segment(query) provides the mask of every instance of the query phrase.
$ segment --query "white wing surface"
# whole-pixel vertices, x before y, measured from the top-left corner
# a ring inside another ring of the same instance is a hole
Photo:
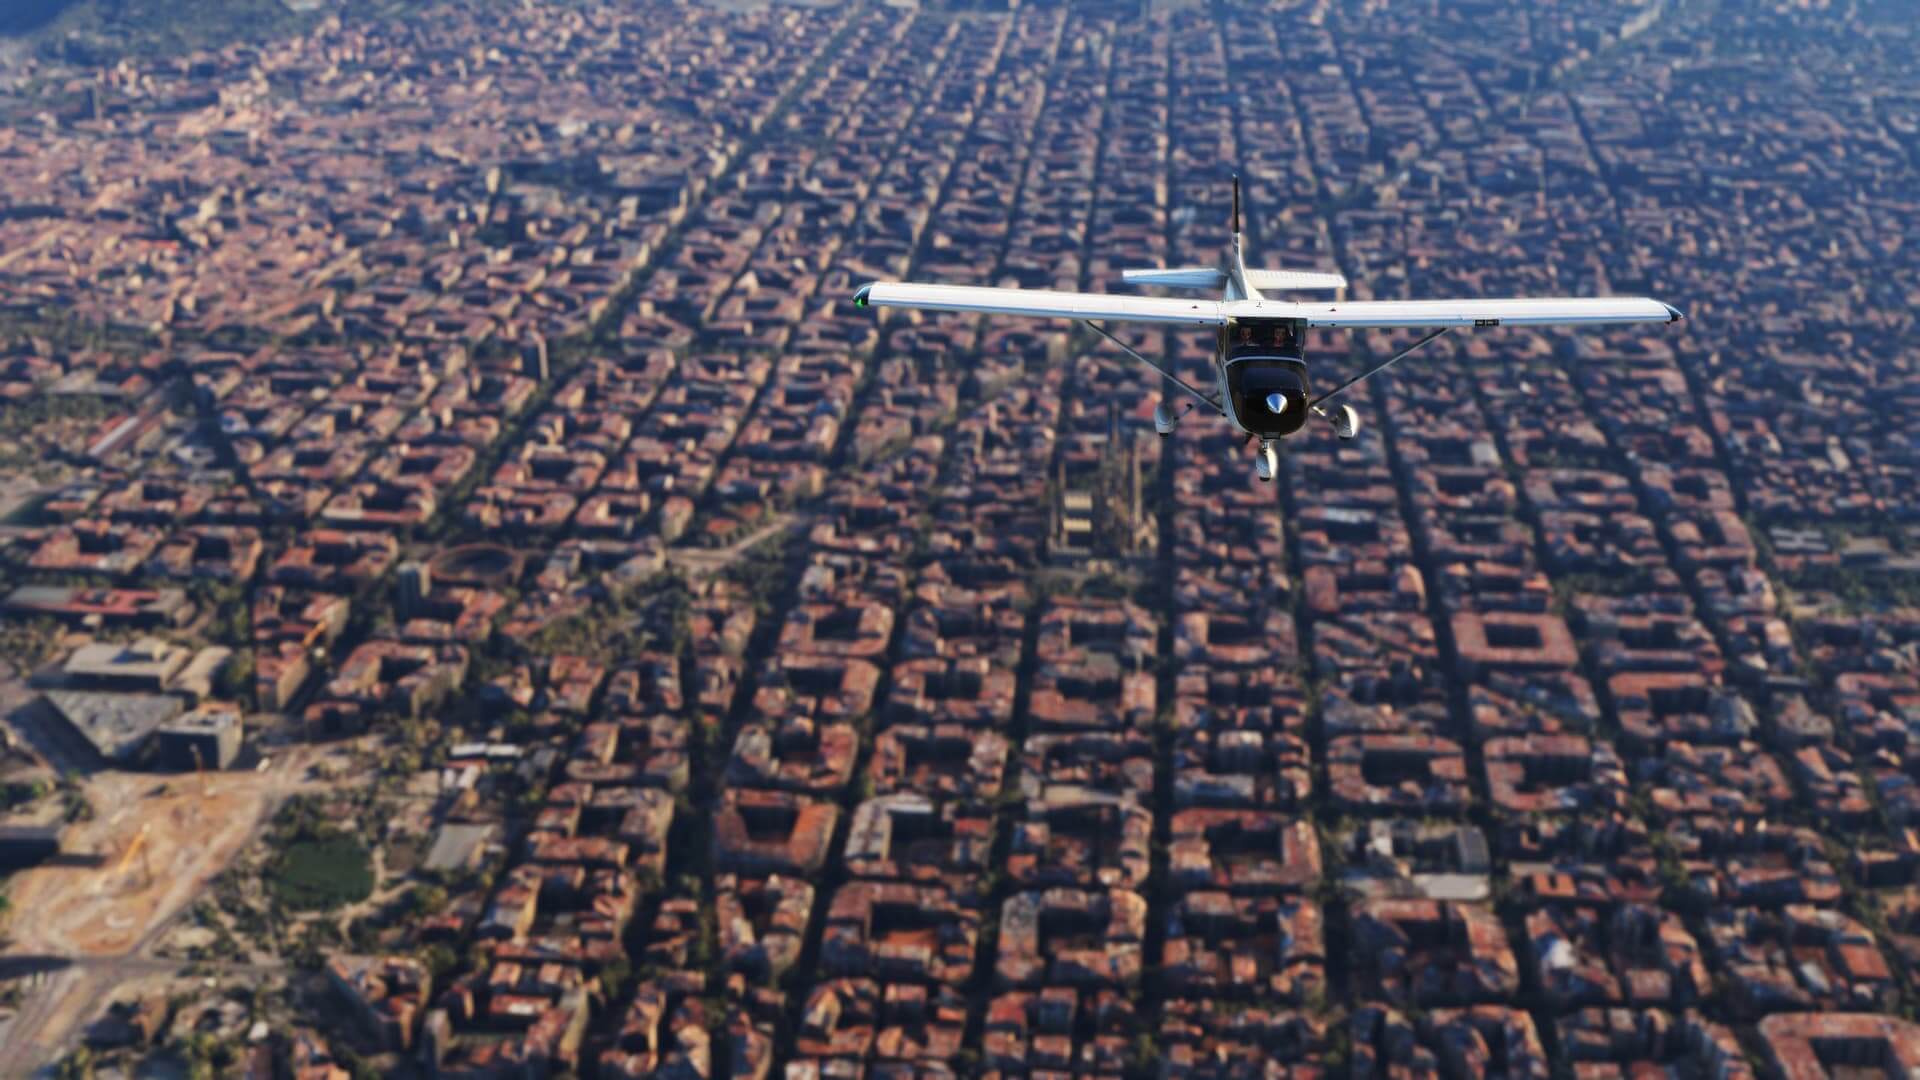
[[[1222,325],[1227,320],[1219,300],[1151,297],[1006,288],[881,282],[866,285],[855,293],[856,306],[893,306],[939,311],[968,312],[1080,320],[1095,319],[1122,322],[1174,323],[1196,325]]]
[[[1610,298],[1479,299],[1403,301],[1359,301],[1328,303],[1298,303],[1270,300],[1229,302],[1223,305],[1229,318],[1302,318],[1312,327],[1345,328],[1572,325],[1677,321],[1684,316],[1677,309],[1651,298]]]

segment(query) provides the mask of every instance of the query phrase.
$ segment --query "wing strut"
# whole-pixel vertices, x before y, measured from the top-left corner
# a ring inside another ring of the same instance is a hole
[[[1332,390],[1318,396],[1309,403],[1309,408],[1316,408],[1329,399],[1343,392],[1352,386],[1386,369],[1398,361],[1451,331],[1454,327],[1446,327],[1430,333],[1377,366],[1343,382]]]
[[[1118,347],[1133,358],[1157,372],[1218,413],[1224,414],[1221,405],[1164,368],[1145,357],[1122,342],[1099,324],[1091,320],[1080,320],[1086,325]]]

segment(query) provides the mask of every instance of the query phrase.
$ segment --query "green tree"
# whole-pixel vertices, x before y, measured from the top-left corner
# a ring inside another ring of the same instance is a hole
[[[180,1053],[187,1065],[189,1080],[213,1080],[216,1074],[213,1061],[213,1044],[211,1038],[203,1033],[195,1033],[183,1041],[179,1048]]]
[[[420,951],[421,962],[425,964],[436,980],[442,979],[459,967],[459,957],[449,946],[437,942],[428,945]]]
[[[421,770],[421,755],[416,749],[402,748],[393,751],[386,757],[384,771],[388,776],[399,777],[411,776]]]
[[[630,974],[630,965],[626,957],[619,957],[612,960],[603,967],[599,976],[603,994],[606,1000],[612,1001],[617,997],[621,988]]]
[[[448,896],[445,889],[435,885],[422,885],[415,888],[411,895],[412,905],[416,913],[422,915],[432,915],[444,910],[448,901]]]
[[[221,697],[242,702],[250,701],[254,675],[254,663],[252,651],[246,648],[238,649],[222,668],[219,679],[219,693]]]
[[[60,1080],[91,1080],[94,1075],[94,1065],[91,1051],[87,1047],[83,1046],[78,1048],[61,1060],[56,1069],[55,1075]]]

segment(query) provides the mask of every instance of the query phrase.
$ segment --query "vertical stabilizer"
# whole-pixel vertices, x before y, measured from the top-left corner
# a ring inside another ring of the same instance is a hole
[[[1230,251],[1227,271],[1228,281],[1226,299],[1261,299],[1260,294],[1248,281],[1244,261],[1241,225],[1241,188],[1239,175],[1235,173],[1232,177],[1232,206]]]

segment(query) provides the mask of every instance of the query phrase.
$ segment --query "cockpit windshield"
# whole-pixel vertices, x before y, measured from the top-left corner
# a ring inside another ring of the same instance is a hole
[[[1293,323],[1286,320],[1248,320],[1236,322],[1231,328],[1229,334],[1229,360],[1247,356],[1280,356],[1296,358],[1301,357],[1301,347]]]

